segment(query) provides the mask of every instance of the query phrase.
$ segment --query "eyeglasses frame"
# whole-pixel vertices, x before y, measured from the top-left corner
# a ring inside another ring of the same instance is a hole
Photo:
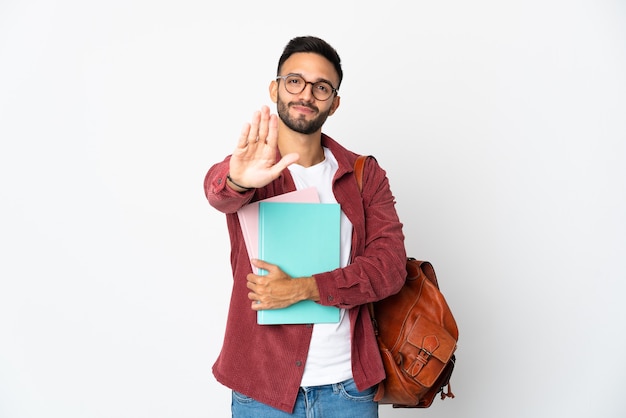
[[[309,83],[313,88],[312,93],[316,100],[322,101],[326,101],[338,93],[338,89],[333,86],[332,83],[326,80],[322,79],[315,82],[311,82],[306,80],[301,74],[295,73],[291,73],[281,76],[277,76],[275,80],[281,80],[285,81],[288,77],[295,76],[299,77],[303,80],[305,84],[302,90],[298,93],[292,93],[287,90],[288,93],[293,94],[301,94],[306,88]],[[328,98],[324,99],[320,99],[316,97],[314,91],[315,84],[320,82],[327,83],[331,88],[331,93]]]

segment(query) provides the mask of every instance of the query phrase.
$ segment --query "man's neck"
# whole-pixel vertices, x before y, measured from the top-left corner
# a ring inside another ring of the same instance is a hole
[[[279,132],[278,145],[281,155],[285,155],[291,153],[298,153],[300,157],[296,164],[306,167],[310,167],[324,161],[324,152],[321,143],[321,131],[308,135],[299,133],[289,130],[284,129]]]

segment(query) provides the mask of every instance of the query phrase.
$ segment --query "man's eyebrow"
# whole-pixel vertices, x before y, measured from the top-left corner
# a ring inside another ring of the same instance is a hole
[[[318,79],[313,82],[325,82],[329,84],[334,88],[334,84],[330,81],[326,79],[319,77]],[[289,76],[293,75],[301,77],[307,81],[303,74],[299,73],[289,73],[285,75],[288,76]]]
[[[320,78],[316,81],[319,82],[325,82],[332,86],[334,89],[334,85],[331,81],[321,78]]]

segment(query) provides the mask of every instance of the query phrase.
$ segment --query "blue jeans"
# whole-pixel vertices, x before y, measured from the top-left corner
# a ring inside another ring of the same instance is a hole
[[[378,403],[373,401],[375,387],[359,392],[352,378],[343,382],[334,384],[300,388],[297,398],[293,414],[284,412],[261,403],[240,393],[232,391],[232,418],[285,418],[289,417],[310,418],[378,418]]]

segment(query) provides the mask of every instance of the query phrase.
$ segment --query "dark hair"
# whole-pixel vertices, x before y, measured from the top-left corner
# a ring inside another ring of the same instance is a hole
[[[281,67],[288,58],[295,53],[303,53],[301,52],[315,53],[322,56],[332,63],[339,77],[339,84],[335,87],[338,89],[341,84],[343,78],[343,74],[340,57],[335,49],[325,41],[317,37],[311,36],[302,36],[291,39],[284,49],[278,63],[277,75],[280,75]]]

